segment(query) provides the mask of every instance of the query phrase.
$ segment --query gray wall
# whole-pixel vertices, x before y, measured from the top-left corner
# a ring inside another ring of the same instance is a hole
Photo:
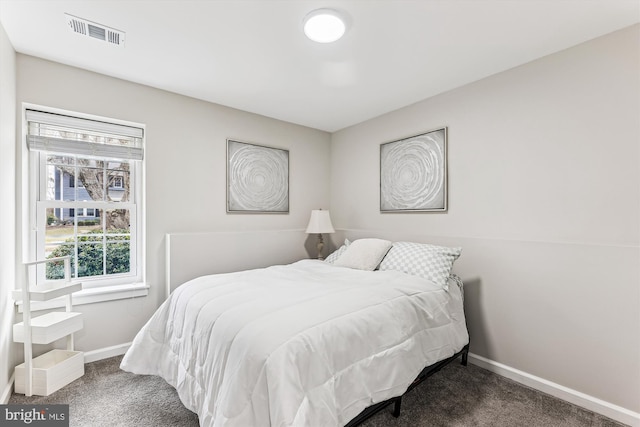
[[[4,28],[0,24],[0,178],[0,198],[2,205],[0,212],[0,383],[0,404],[4,403],[9,385],[9,380],[13,372],[14,360],[12,341],[12,326],[14,318],[13,302],[10,296],[10,292],[15,282],[15,243],[16,239],[15,226],[16,199],[15,194],[16,175],[15,154],[15,123],[16,111],[15,102],[16,80],[16,54],[6,35]]]
[[[337,132],[332,137],[331,210],[335,227],[399,239],[429,240],[464,247],[455,269],[467,282],[467,309],[472,353],[640,413],[640,247],[640,103],[640,26],[636,25]],[[379,214],[379,144],[442,126],[449,126],[449,213]]]
[[[146,124],[146,217],[146,253],[147,281],[151,288],[147,297],[78,306],[78,311],[85,313],[85,328],[75,335],[78,350],[89,351],[122,344],[130,341],[164,298],[165,286],[164,235],[169,232],[299,229],[305,229],[312,209],[329,207],[330,134],[324,132],[205,102],[25,55],[17,54],[17,98],[19,105],[24,102]],[[290,150],[290,214],[226,214],[226,137]],[[211,260],[216,263],[216,254],[225,247],[211,247]],[[18,227],[23,230],[23,213],[18,210]]]

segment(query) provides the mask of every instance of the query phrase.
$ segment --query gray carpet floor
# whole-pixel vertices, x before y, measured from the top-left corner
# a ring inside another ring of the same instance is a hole
[[[362,427],[473,426],[521,426],[534,427],[623,426],[617,422],[521,385],[473,365],[463,366],[454,361],[403,397],[401,416],[396,419],[391,415],[392,405],[365,422]],[[10,404],[52,404],[61,403],[70,405],[70,426],[105,427],[120,426],[125,427],[198,426],[198,416],[183,407],[174,389],[159,377],[135,375],[119,370],[120,356],[86,364],[84,376],[47,397],[12,394]]]

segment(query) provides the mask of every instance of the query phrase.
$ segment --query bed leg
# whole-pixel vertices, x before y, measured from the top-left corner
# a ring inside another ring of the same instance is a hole
[[[462,359],[461,363],[463,366],[467,366],[468,360],[468,356],[469,348],[468,344],[464,349],[462,353]]]
[[[398,397],[394,400],[394,407],[392,415],[396,418],[398,418],[400,414],[402,396]]]

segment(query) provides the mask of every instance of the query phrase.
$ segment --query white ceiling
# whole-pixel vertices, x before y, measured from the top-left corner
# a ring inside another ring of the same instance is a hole
[[[90,1],[22,0],[0,0],[0,19],[16,51],[212,102],[323,130],[332,132],[627,26],[640,22],[640,0],[276,0],[163,0],[96,0]],[[344,12],[351,22],[344,38],[333,44],[318,44],[306,39],[302,31],[302,20],[309,11],[328,6]],[[125,48],[121,48],[75,34],[66,27],[64,12],[126,32]]]

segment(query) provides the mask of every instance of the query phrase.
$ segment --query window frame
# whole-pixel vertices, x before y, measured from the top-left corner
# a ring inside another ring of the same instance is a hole
[[[102,201],[89,203],[78,201],[70,202],[46,200],[46,179],[47,157],[51,152],[29,150],[27,147],[28,129],[27,110],[35,110],[53,114],[59,114],[80,119],[89,120],[133,127],[142,129],[141,145],[145,146],[146,128],[142,124],[37,105],[24,103],[22,111],[23,125],[23,153],[28,160],[26,170],[23,174],[28,184],[29,215],[28,232],[24,233],[26,244],[27,261],[43,257],[47,220],[47,208],[72,208],[81,209],[83,214],[89,208],[106,210],[123,208],[129,209],[132,220],[129,232],[130,256],[130,271],[127,273],[73,278],[83,283],[83,290],[77,294],[79,300],[88,303],[147,295],[148,287],[145,282],[146,267],[145,262],[144,204],[145,200],[144,160],[129,160],[132,185],[130,191],[131,201],[127,203]],[[44,267],[32,279],[44,279]],[[42,309],[58,306],[56,301],[49,304],[42,304]],[[81,154],[69,154],[85,157]]]

